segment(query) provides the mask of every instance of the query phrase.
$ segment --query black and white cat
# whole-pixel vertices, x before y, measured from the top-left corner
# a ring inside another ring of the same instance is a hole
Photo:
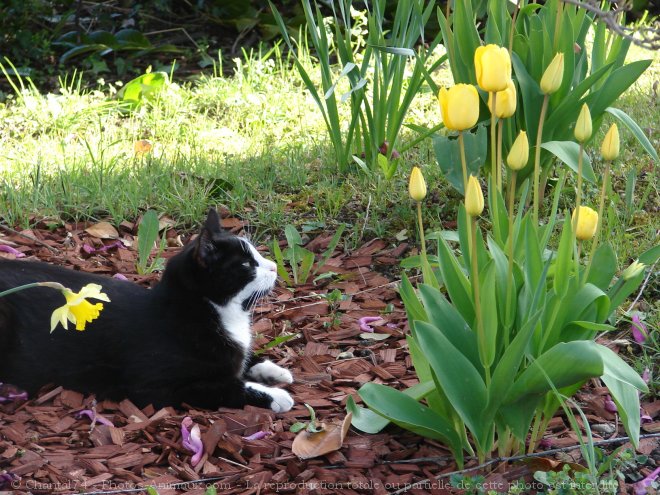
[[[128,282],[79,272],[38,262],[0,260],[0,291],[33,282],[46,281],[58,282],[76,292],[89,283],[99,284],[110,299],[97,319],[90,323],[85,331],[65,330],[60,326],[49,334],[51,313],[66,302],[59,291],[41,287],[24,290],[0,299],[0,381],[14,384],[33,394],[45,384],[52,383],[83,392],[118,400],[128,397],[141,407],[150,403],[157,407],[185,403],[202,408],[241,407],[247,404],[284,412],[292,408],[293,400],[285,390],[266,385],[276,383],[292,384],[293,378],[289,371],[269,361],[257,358],[251,351],[251,305],[271,291],[276,281],[276,264],[262,257],[247,240],[230,234],[220,227],[217,213],[211,209],[198,237],[169,261],[159,284],[150,290]]]

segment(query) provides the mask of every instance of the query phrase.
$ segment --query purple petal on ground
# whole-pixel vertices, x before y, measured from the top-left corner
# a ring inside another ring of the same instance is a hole
[[[185,417],[182,421],[181,426],[182,446],[194,454],[191,459],[190,463],[194,467],[199,463],[203,455],[204,448],[201,439],[201,433],[198,425],[194,424],[190,417]]]
[[[636,313],[632,318],[631,329],[633,336],[634,340],[639,344],[641,344],[645,342],[648,336],[648,332],[646,327],[643,323],[639,317]]]
[[[85,243],[82,247],[81,249],[86,253],[88,254],[92,254],[96,252],[96,249],[90,245]]]
[[[17,394],[15,393],[9,393],[5,396],[0,396],[0,403],[5,402],[11,402],[17,400],[28,400],[28,396],[27,392],[22,392]]]
[[[547,449],[552,448],[553,444],[553,443],[552,439],[546,438],[545,438],[540,441],[539,446],[540,447],[544,449]]]
[[[1,252],[5,252],[11,254],[13,254],[16,258],[20,258],[25,257],[25,254],[7,245],[1,244],[0,245],[0,250]]]
[[[358,321],[360,329],[364,332],[372,332],[374,331],[372,327],[368,324],[382,319],[379,317],[373,317],[367,316],[359,319]]]
[[[92,424],[97,423],[102,424],[108,426],[114,426],[114,424],[110,421],[104,417],[96,414],[93,410],[82,410],[75,414],[75,418],[79,418],[83,416],[87,416],[91,420]]]
[[[641,410],[640,413],[640,419],[642,424],[646,423],[653,422],[653,418],[647,414],[644,414]]]
[[[6,487],[4,486],[20,479],[17,475],[11,472],[2,472],[4,473],[0,473],[0,488]]]
[[[617,406],[613,401],[609,395],[608,394],[604,400],[604,406],[605,410],[609,412],[614,413],[618,412],[618,410]]]
[[[128,278],[122,274],[121,273],[117,273],[115,274],[114,274],[112,278],[113,278],[124,281],[128,281]]]
[[[634,495],[647,495],[648,491],[647,490],[658,477],[660,474],[660,467],[658,467],[644,479],[638,482],[633,485],[634,489]]]
[[[650,380],[650,372],[649,368],[645,368],[645,369],[642,375],[642,378],[645,383],[648,384]]]
[[[241,437],[245,440],[260,440],[265,438],[273,434],[269,431],[258,431],[249,436]]]

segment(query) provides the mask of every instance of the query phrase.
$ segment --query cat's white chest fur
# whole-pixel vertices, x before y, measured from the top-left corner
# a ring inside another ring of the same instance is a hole
[[[245,311],[239,302],[231,301],[227,305],[223,306],[211,303],[218,315],[225,330],[226,330],[228,337],[242,348],[246,356],[250,354],[252,341],[251,322],[251,317],[249,312]]]

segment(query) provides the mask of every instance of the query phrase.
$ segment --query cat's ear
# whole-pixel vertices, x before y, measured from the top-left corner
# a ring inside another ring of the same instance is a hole
[[[214,237],[222,232],[222,228],[220,225],[220,219],[215,209],[211,208],[207,216],[205,223],[200,232],[196,240],[196,245],[194,249],[194,259],[202,268],[207,268],[209,259],[214,256],[217,249],[214,243]]]

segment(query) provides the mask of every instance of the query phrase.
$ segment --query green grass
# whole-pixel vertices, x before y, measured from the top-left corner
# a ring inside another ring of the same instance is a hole
[[[100,81],[96,90],[82,90],[76,76],[63,81],[59,94],[42,94],[27,82],[14,79],[14,84],[26,86],[21,93],[10,95],[0,109],[0,217],[11,226],[26,227],[43,217],[56,221],[109,219],[117,224],[149,208],[171,215],[181,226],[195,227],[209,206],[223,205],[249,222],[251,233],[260,242],[281,234],[284,224],[319,224],[330,230],[339,222],[349,223],[345,240],[349,248],[375,236],[393,239],[403,229],[414,243],[416,236],[413,212],[407,194],[407,175],[413,164],[422,166],[430,187],[425,215],[431,231],[440,228],[441,222],[454,220],[458,197],[441,177],[428,139],[404,153],[404,164],[391,181],[356,173],[343,178],[339,175],[321,115],[289,61],[277,51],[266,56],[252,51],[236,62],[235,76],[228,78],[208,74],[194,81],[180,81],[176,78],[160,99],[128,115],[122,114],[112,98],[120,86]],[[605,226],[623,265],[656,242],[655,233],[660,227],[657,211],[660,206],[655,167],[629,134],[622,130],[623,152],[614,174],[615,203]],[[660,55],[632,48],[629,60],[654,57],[654,64],[617,104],[632,116],[648,133],[656,147],[659,141],[658,98],[652,86],[660,71]],[[406,122],[431,127],[440,120],[436,97],[426,89],[414,101]],[[634,169],[637,179],[632,210],[626,209],[626,176]],[[150,139],[155,146],[151,154],[137,158],[132,147],[138,139]],[[433,76],[438,84],[451,83],[447,67]],[[588,187],[586,202],[596,203],[597,187]],[[402,142],[413,140],[416,134],[405,129]],[[571,205],[572,193],[567,190],[564,206]],[[601,138],[610,122],[605,122],[599,130]],[[348,102],[342,110],[348,115]],[[319,75],[312,66],[309,73]]]

